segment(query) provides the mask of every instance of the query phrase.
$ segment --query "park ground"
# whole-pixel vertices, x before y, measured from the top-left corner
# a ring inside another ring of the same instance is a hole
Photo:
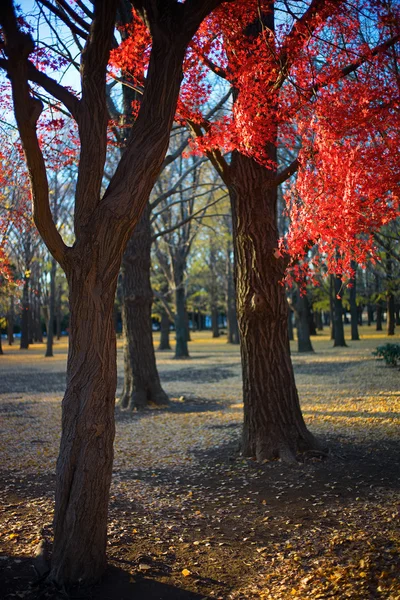
[[[259,464],[242,458],[238,452],[242,415],[239,348],[226,344],[225,336],[213,341],[208,333],[197,333],[190,344],[191,360],[174,361],[172,352],[156,353],[163,386],[172,400],[170,409],[128,413],[116,410],[115,462],[110,505],[108,553],[110,567],[103,581],[93,590],[76,589],[68,597],[63,589],[57,592],[38,580],[31,559],[42,537],[51,542],[55,466],[60,434],[60,406],[65,378],[67,340],[56,343],[54,358],[45,358],[43,345],[34,345],[27,351],[5,347],[6,354],[0,358],[0,455],[0,594],[2,598],[91,598],[95,600],[222,600],[354,599],[400,600],[400,373],[372,357],[375,347],[389,340],[365,325],[361,330],[361,342],[348,342],[348,348],[333,348],[327,331],[313,338],[315,354],[292,354],[303,413],[310,430],[322,439],[329,451],[327,459],[309,455],[297,467],[278,462]],[[119,390],[122,384],[122,347],[119,341]]]

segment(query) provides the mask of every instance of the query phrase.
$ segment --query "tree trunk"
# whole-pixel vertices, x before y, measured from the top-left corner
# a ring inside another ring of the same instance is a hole
[[[288,461],[294,461],[298,453],[318,447],[317,442],[306,428],[300,408],[290,355],[287,320],[288,308],[285,289],[282,283],[285,270],[284,259],[275,257],[278,244],[278,234],[276,218],[277,192],[270,182],[271,172],[250,159],[234,151],[231,166],[232,177],[229,189],[232,206],[236,267],[235,268],[238,318],[241,342],[244,408],[244,421],[242,449],[244,455],[254,457],[258,460],[281,458]],[[276,160],[275,147],[271,148],[271,152]]]
[[[316,326],[318,331],[323,331],[323,323],[322,312],[323,311],[319,310],[315,312],[315,314]]]
[[[29,315],[30,311],[29,294],[29,287],[30,281],[29,277],[25,276],[24,281],[22,299],[21,329],[20,348],[23,349],[29,349]]]
[[[373,307],[369,302],[367,305],[367,325],[370,326],[373,322],[374,320]]]
[[[387,288],[386,299],[387,297],[387,335],[391,336],[395,335],[395,303],[393,291],[393,262],[392,257],[390,252],[386,252],[386,266]]]
[[[40,280],[39,280],[35,303],[35,323],[36,337],[36,341],[43,344],[43,334],[41,318],[41,303],[42,297]]]
[[[168,405],[168,398],[161,386],[156,364],[153,340],[151,313],[153,297],[150,281],[151,249],[150,207],[148,203],[144,212],[127,245],[122,262],[122,304],[125,346],[124,353],[125,377],[124,392],[120,400],[120,406],[131,410],[140,409],[150,406]]]
[[[331,332],[330,339],[333,340],[335,339],[335,327],[334,306],[334,275],[331,275],[330,278],[329,296],[330,312],[330,316]]]
[[[239,331],[236,310],[236,303],[232,262],[231,256],[232,254],[232,249],[231,242],[230,239],[227,243],[226,260],[226,279],[227,283],[226,292],[227,318],[227,327],[228,333],[227,338],[227,342],[231,344],[239,344]]]
[[[378,300],[377,304],[376,305],[376,331],[382,331],[383,329],[382,325],[383,315],[383,311],[382,300]]]
[[[297,292],[295,301],[293,302],[293,306],[296,312],[297,335],[298,339],[298,352],[314,352],[310,337],[310,306],[308,298],[306,294],[302,295],[298,292]]]
[[[54,325],[56,294],[56,278],[57,264],[54,258],[51,260],[50,283],[49,306],[49,311],[47,329],[47,340],[45,357],[53,357]]]
[[[175,289],[175,327],[176,339],[175,358],[177,359],[188,358],[189,356],[186,328],[185,315],[186,302],[185,295],[185,290],[183,284],[183,276],[182,281]]]
[[[400,326],[400,305],[398,304],[396,305],[395,306],[395,322],[396,326]]]
[[[7,327],[8,341],[8,345],[11,346],[14,342],[14,298],[11,294],[9,311],[7,317]]]
[[[158,349],[159,351],[166,350],[171,350],[170,341],[170,321],[167,313],[163,308],[161,313],[160,336],[160,343]]]
[[[294,341],[293,314],[293,310],[288,305],[288,333],[289,341]]]
[[[334,276],[334,293],[335,293],[333,302],[334,304],[334,347],[346,347],[347,345],[345,341],[344,331],[343,316],[343,310],[341,292],[342,294],[342,280],[340,276]]]
[[[89,584],[96,581],[102,574],[106,565],[106,540],[108,503],[112,469],[114,430],[114,410],[116,383],[116,341],[113,323],[113,310],[115,293],[119,262],[118,257],[112,266],[104,267],[95,253],[88,251],[80,266],[69,275],[70,329],[66,390],[62,405],[62,435],[56,473],[54,543],[50,580],[66,586],[79,581]]]
[[[61,322],[62,318],[61,309],[61,303],[62,287],[60,283],[58,287],[57,300],[56,321],[56,334],[57,340],[60,340],[61,336]]]
[[[2,340],[1,331],[1,327],[0,329],[0,355],[3,355],[4,354],[2,346]]]
[[[356,302],[356,265],[353,261],[351,267],[354,272],[354,275],[350,281],[350,286],[349,290],[350,302],[351,326],[351,341],[359,341],[360,339],[358,329],[359,311]]]
[[[219,338],[220,336],[218,322],[218,309],[215,305],[212,309],[211,315],[212,325],[212,337],[215,338]]]

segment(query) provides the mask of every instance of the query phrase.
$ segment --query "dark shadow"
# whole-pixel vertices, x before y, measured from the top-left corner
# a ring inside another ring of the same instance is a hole
[[[133,411],[122,409],[117,405],[115,415],[116,422],[125,422],[147,418],[151,418],[156,410],[157,413],[194,413],[213,412],[218,411],[224,408],[228,401],[224,400],[217,402],[215,400],[211,401],[207,398],[198,397],[194,397],[182,390],[182,393],[184,397],[184,401],[175,401],[171,400],[169,405],[164,408],[145,408],[137,411]]]
[[[394,419],[400,419],[400,413],[398,412],[386,411],[388,412],[375,412],[367,410],[362,410],[361,407],[359,411],[339,411],[319,410],[315,410],[311,409],[303,410],[303,415],[318,415],[338,417],[346,417],[350,418],[354,417],[361,418],[386,418],[390,417]]]
[[[0,572],[0,588],[2,592],[2,598],[23,598],[27,600],[66,600],[112,600],[208,600],[212,597],[201,591],[197,592],[179,587],[175,585],[158,581],[149,576],[144,577],[139,573],[134,575],[123,569],[114,565],[109,566],[102,580],[96,585],[90,588],[81,587],[64,591],[60,591],[44,581],[39,581],[34,570],[32,560],[25,557],[13,556],[8,556],[1,559],[2,568]],[[195,583],[191,582],[188,587],[201,587],[202,583],[201,578]],[[204,582],[206,585],[210,586],[210,582]]]
[[[37,370],[28,371],[24,369],[24,371],[19,371],[3,373],[1,377],[1,384],[0,393],[29,393],[64,392],[66,385],[66,375],[65,371],[53,372],[48,372]]]
[[[360,364],[365,362],[365,360],[333,362],[309,362],[305,363],[297,362],[294,359],[293,364],[295,374],[306,375],[336,376],[338,376],[345,371]],[[302,355],[298,353],[295,358]]]
[[[168,371],[159,370],[160,377],[162,382],[184,381],[187,382],[211,383],[226,379],[238,375],[231,369],[224,368],[222,365],[217,365],[213,368],[196,368],[190,367],[190,368]]]

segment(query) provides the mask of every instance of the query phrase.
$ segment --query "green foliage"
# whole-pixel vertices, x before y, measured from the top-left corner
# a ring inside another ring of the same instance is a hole
[[[397,366],[400,362],[400,344],[387,343],[387,344],[377,347],[376,351],[372,353],[374,356],[381,357],[385,360],[386,364],[390,366]]]

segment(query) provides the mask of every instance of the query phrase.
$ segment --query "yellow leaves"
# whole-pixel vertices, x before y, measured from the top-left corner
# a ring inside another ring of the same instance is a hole
[[[9,535],[8,538],[10,540],[16,539],[18,536],[18,534],[17,533],[13,533]]]
[[[185,577],[187,577],[191,575],[191,571],[186,568],[184,568],[181,573]]]

